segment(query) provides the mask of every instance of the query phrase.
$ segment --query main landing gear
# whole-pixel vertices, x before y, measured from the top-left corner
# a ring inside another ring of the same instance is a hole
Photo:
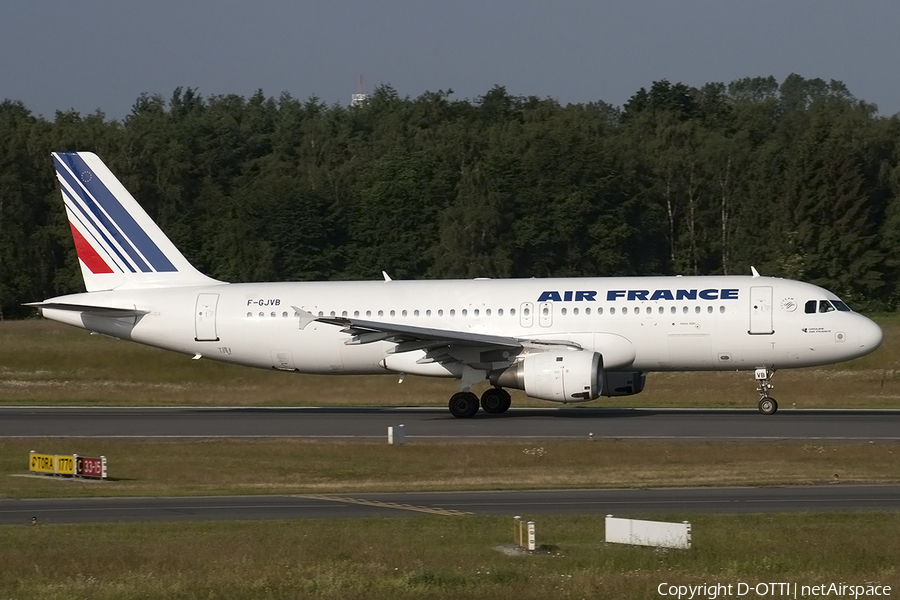
[[[486,390],[481,397],[481,406],[484,411],[490,414],[501,414],[505,412],[510,408],[511,402],[510,394],[505,389],[493,387]]]
[[[454,417],[461,418],[470,418],[478,412],[479,406],[479,399],[475,394],[469,391],[454,393],[449,402],[449,410]],[[510,394],[502,388],[490,388],[481,395],[480,405],[488,414],[502,414],[510,408],[511,402]]]
[[[760,412],[766,415],[772,415],[777,411],[778,407],[777,401],[768,394],[773,387],[769,382],[775,371],[767,368],[757,368],[755,372],[755,376],[757,383],[757,390],[760,395],[758,406]]]

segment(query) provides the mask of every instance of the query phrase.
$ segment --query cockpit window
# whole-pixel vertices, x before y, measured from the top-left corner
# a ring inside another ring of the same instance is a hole
[[[832,301],[832,303],[838,311],[845,312],[851,312],[851,310],[844,302],[837,300],[836,301]]]
[[[805,303],[805,314],[826,313],[835,311],[850,312],[850,308],[844,303],[838,300],[831,301],[827,300],[810,300]]]

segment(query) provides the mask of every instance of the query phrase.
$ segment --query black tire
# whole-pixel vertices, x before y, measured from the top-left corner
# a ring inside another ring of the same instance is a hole
[[[511,397],[509,393],[505,390],[501,390],[503,394],[504,398],[503,406],[501,407],[500,414],[505,413],[510,408],[511,404]]]
[[[470,392],[460,392],[453,395],[449,402],[449,410],[454,417],[461,418],[469,418],[475,415],[479,408],[479,401],[477,396]]]
[[[778,408],[777,401],[773,398],[767,396],[762,398],[761,398],[758,404],[759,411],[763,414],[767,415],[771,415],[776,413]]]
[[[501,388],[489,388],[481,395],[481,408],[486,412],[490,414],[501,414],[507,411],[511,404],[510,394]]]

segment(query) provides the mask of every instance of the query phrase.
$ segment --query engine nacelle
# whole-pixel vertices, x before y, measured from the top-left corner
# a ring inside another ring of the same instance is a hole
[[[641,392],[644,388],[646,380],[646,373],[638,371],[631,371],[629,372],[605,372],[603,379],[603,386],[600,394],[607,397],[616,396],[624,396],[633,395]]]
[[[527,395],[537,398],[560,402],[582,402],[596,399],[600,394],[604,384],[602,356],[598,353],[583,351],[560,351],[556,352],[544,352],[526,356],[521,361],[505,370],[491,373],[490,382],[496,386],[524,389]]]

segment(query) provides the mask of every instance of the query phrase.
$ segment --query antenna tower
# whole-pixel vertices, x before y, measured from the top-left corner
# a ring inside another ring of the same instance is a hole
[[[362,73],[358,77],[357,93],[352,94],[350,106],[357,106],[363,104],[367,100],[368,96],[365,92],[364,81],[364,77]]]

